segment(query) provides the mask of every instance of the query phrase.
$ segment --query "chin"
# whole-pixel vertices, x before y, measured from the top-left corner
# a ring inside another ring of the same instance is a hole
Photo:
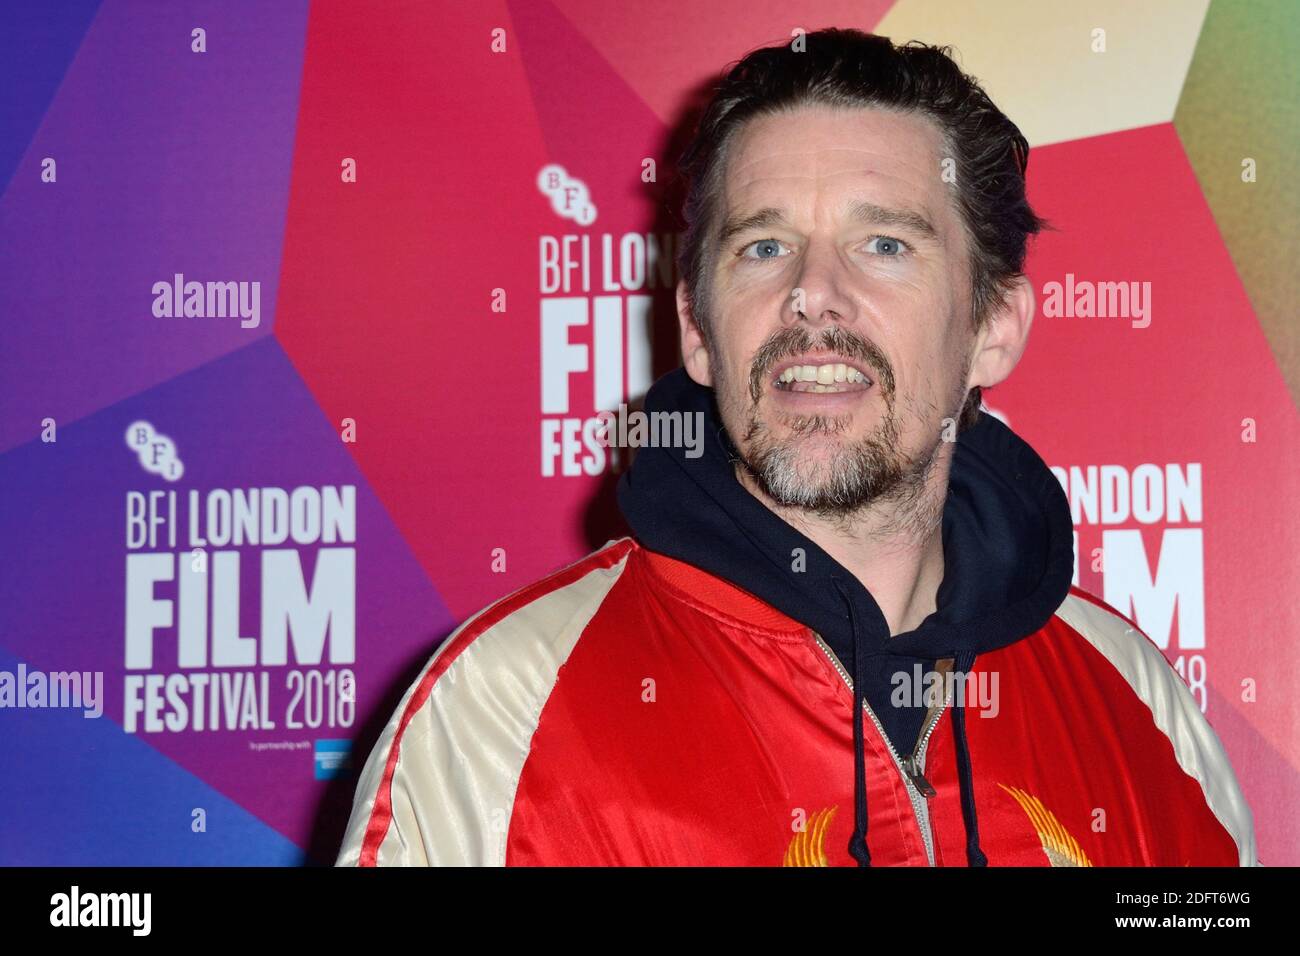
[[[811,448],[808,440],[783,442],[776,446],[766,448],[748,459],[752,470],[759,474],[761,483],[771,496],[781,503],[802,505],[821,499],[827,490],[833,487],[851,463],[837,439],[816,439],[822,443],[830,443],[833,447]]]
[[[870,438],[870,432],[852,418],[830,419],[822,416],[806,419],[791,418],[783,415],[764,423],[764,432],[772,444],[795,451],[806,457],[820,459],[831,458],[849,448]]]

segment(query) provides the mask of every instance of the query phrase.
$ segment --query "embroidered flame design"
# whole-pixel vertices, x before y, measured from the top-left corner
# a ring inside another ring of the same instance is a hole
[[[1044,806],[1039,799],[1019,789],[998,784],[1013,797],[1025,812],[1036,830],[1049,861],[1053,867],[1092,867],[1093,865],[1075,839]]]
[[[1054,867],[1093,867],[1092,863],[1076,840],[1038,798],[1020,789],[998,784],[1014,798],[1026,814],[1038,835],[1050,863]],[[829,807],[814,812],[808,819],[804,830],[794,834],[785,851],[782,865],[789,867],[824,867],[829,866],[825,852],[825,838],[838,807]]]
[[[815,867],[824,867],[828,866],[824,848],[826,834],[838,808],[830,807],[816,811],[808,819],[803,831],[795,833],[788,846],[783,859],[782,866]]]

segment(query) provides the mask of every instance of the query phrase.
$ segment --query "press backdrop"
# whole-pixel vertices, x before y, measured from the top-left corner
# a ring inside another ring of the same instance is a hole
[[[674,361],[673,269],[680,195],[671,178],[687,121],[711,80],[748,50],[833,24],[949,44],[1031,140],[1030,200],[1055,226],[1034,244],[1028,266],[1041,306],[1024,362],[985,399],[1058,470],[1076,507],[1078,582],[1136,619],[1182,672],[1227,748],[1255,813],[1263,863],[1300,864],[1297,699],[1297,341],[1297,8],[1291,2],[1007,3],[546,2],[116,3],[6,4],[0,36],[0,563],[0,864],[330,863],[362,762],[403,689],[442,637],[470,613],[622,533],[610,497],[618,466],[583,443],[595,412],[635,398]]]

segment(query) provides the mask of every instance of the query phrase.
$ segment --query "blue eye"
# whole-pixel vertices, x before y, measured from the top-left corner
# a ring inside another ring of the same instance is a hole
[[[748,256],[743,254],[749,250],[757,248],[766,248],[779,254],[782,245],[777,240],[767,239],[754,242],[741,251],[744,258],[769,259],[779,257],[779,255],[770,255]]]
[[[876,254],[886,257],[896,257],[902,255],[906,247],[901,240],[885,236],[876,236],[871,239],[868,245],[868,250]]]

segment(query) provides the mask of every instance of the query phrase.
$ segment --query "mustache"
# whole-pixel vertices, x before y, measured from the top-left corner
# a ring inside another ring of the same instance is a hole
[[[859,361],[873,370],[886,398],[892,395],[895,384],[892,366],[883,352],[871,342],[856,333],[835,325],[829,326],[815,336],[802,325],[785,327],[771,336],[757,349],[751,366],[750,391],[752,402],[757,403],[761,398],[764,384],[774,366],[784,359],[817,349],[834,352],[845,357]]]

